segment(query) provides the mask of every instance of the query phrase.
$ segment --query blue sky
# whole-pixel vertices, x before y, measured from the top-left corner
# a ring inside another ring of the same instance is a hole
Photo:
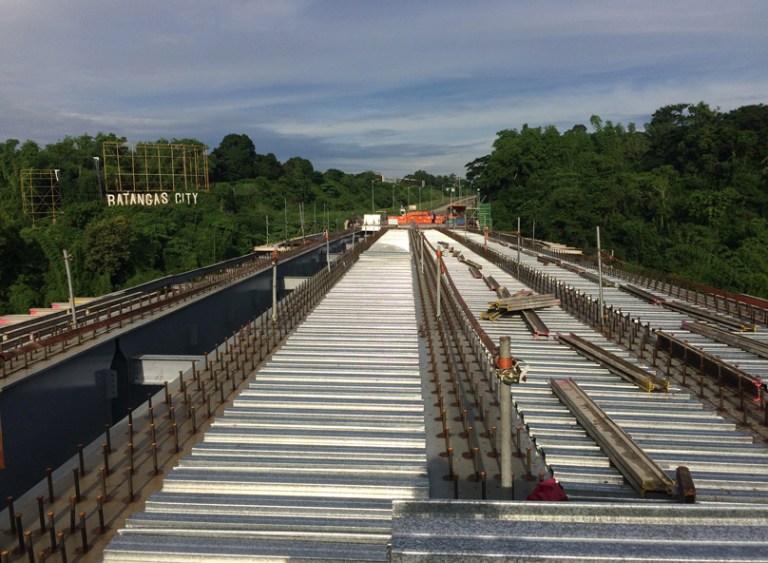
[[[641,128],[655,110],[667,104],[703,101],[724,111],[747,104],[768,103],[768,8],[766,0],[553,0],[549,1],[357,0],[0,0],[0,142],[10,138],[50,143],[69,135],[114,133],[133,142],[192,137],[215,149],[227,133],[248,134],[259,153],[274,152],[282,162],[295,155],[310,159],[318,170],[337,168],[350,172],[373,170],[397,177],[422,168],[434,174],[464,173],[464,164],[489,152],[498,130],[552,124],[562,131],[578,123],[588,125],[591,115]]]

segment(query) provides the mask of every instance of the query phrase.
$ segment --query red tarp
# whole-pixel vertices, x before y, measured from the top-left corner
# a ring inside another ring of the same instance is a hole
[[[557,481],[553,478],[538,483],[534,490],[527,498],[527,500],[536,501],[566,501],[568,498],[564,491]]]

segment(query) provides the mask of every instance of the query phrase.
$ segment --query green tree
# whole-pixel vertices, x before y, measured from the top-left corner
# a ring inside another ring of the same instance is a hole
[[[273,153],[268,153],[265,155],[256,154],[254,167],[256,177],[263,177],[269,180],[278,180],[284,173],[283,167]]]
[[[103,219],[90,224],[85,231],[84,245],[87,250],[84,260],[84,265],[87,271],[99,275],[103,275],[108,278],[112,287],[118,286],[131,276],[133,268],[130,260],[133,235],[133,227],[129,219],[123,215],[108,219]]]
[[[211,152],[211,166],[213,181],[235,181],[255,177],[255,167],[256,157],[255,146],[252,140],[245,134],[228,134],[222,140],[219,146]]]

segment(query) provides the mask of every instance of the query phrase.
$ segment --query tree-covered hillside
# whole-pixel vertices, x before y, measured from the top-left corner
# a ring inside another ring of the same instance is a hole
[[[581,124],[561,133],[554,127],[524,127],[499,131],[491,153],[467,164],[467,181],[493,204],[494,229],[513,230],[521,216],[524,235],[530,235],[535,220],[537,237],[589,248],[595,245],[595,226],[601,226],[602,244],[619,259],[725,289],[768,297],[768,105],[745,106],[724,114],[702,103],[670,105],[657,110],[643,130],[592,117],[590,127]],[[200,193],[196,205],[136,206],[106,206],[93,157],[102,155],[102,143],[126,141],[112,134],[73,136],[43,147],[32,141],[7,140],[0,145],[0,313],[21,312],[67,298],[63,248],[74,255],[73,270],[76,295],[97,295],[248,252],[253,246],[266,242],[268,221],[271,241],[299,235],[299,204],[303,206],[306,231],[342,228],[346,219],[377,209],[396,211],[406,203],[436,204],[457,179],[417,171],[400,184],[383,183],[376,173],[349,174],[339,170],[316,171],[311,162],[298,156],[281,163],[272,153],[260,154],[248,135],[228,134],[209,155],[211,191]],[[19,181],[22,169],[57,169],[63,204],[55,220],[35,220],[25,213]],[[192,138],[158,142],[201,144]]]
[[[26,313],[30,307],[42,307],[68,298],[62,249],[74,255],[73,274],[76,296],[100,295],[162,276],[187,270],[247,253],[255,246],[267,242],[267,222],[270,242],[300,235],[299,203],[303,204],[305,232],[320,232],[326,225],[332,230],[342,229],[347,218],[377,209],[387,209],[418,200],[415,182],[383,183],[376,173],[348,174],[339,170],[316,171],[310,161],[296,156],[281,164],[274,154],[257,154],[254,142],[245,135],[228,134],[209,156],[211,191],[199,193],[196,204],[149,206],[107,206],[100,194],[102,190],[94,158],[102,155],[103,142],[126,142],[113,134],[71,137],[43,147],[32,141],[6,140],[0,147],[0,313]],[[23,204],[20,179],[22,169],[57,170],[63,200],[54,219],[32,221]],[[419,171],[407,177],[426,181],[420,197],[425,202],[439,198],[440,186],[453,180]],[[194,139],[160,140],[155,143],[201,144]]]
[[[670,105],[657,110],[643,130],[591,117],[591,132],[583,124],[561,133],[553,126],[503,130],[498,133],[492,153],[467,164],[467,176],[493,204],[494,228],[514,230],[520,215],[524,235],[530,236],[535,221],[536,237],[583,247],[595,247],[595,226],[601,226],[602,248],[612,250],[618,258],[660,271],[728,290],[768,297],[768,105],[745,106],[724,114],[703,103]]]

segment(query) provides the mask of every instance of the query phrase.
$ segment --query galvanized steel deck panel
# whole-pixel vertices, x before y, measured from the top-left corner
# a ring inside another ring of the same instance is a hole
[[[512,353],[527,369],[527,381],[512,387],[513,402],[521,419],[547,464],[572,498],[610,497],[625,498],[630,494],[618,473],[578,426],[573,417],[554,397],[548,385],[549,379],[571,377],[639,444],[652,439],[655,445],[651,455],[672,479],[677,465],[693,466],[698,498],[712,501],[737,500],[748,502],[768,502],[764,489],[768,479],[761,471],[751,471],[751,460],[762,460],[763,456],[755,451],[746,459],[740,457],[743,447],[751,444],[751,438],[683,390],[672,388],[669,393],[645,393],[556,341],[556,334],[572,332],[647,370],[653,369],[556,306],[536,311],[552,333],[551,338],[533,336],[519,316],[503,317],[495,321],[480,320],[482,327],[496,343],[502,335],[510,336]],[[680,324],[686,317],[647,302],[614,288],[604,288],[604,302],[656,326],[680,332]],[[465,266],[446,252],[445,264],[459,292],[477,318],[496,297],[483,281],[473,278]],[[434,245],[440,239],[461,252],[464,257],[480,264],[484,273],[512,292],[527,288],[516,279],[441,233],[430,231],[425,234]],[[552,263],[544,265],[522,252],[521,262],[555,277],[578,290],[597,298],[597,284]],[[750,490],[733,485],[734,459],[741,459],[755,484]],[[515,260],[517,251],[489,241],[489,247]],[[482,236],[470,234],[469,238],[482,243]],[[703,445],[717,444],[715,449],[700,450]],[[760,451],[768,452],[763,446],[754,446]]]
[[[643,561],[651,562],[736,561],[764,561],[768,540],[765,531],[768,520],[768,509],[762,507],[667,505],[632,503],[595,504],[571,503],[505,503],[462,501],[431,501],[427,502],[396,502],[392,542],[392,563],[459,563],[487,561]]]
[[[247,389],[234,399],[232,407],[212,423],[203,440],[165,478],[162,491],[148,499],[146,511],[131,518],[105,552],[105,561],[235,561],[239,560],[346,561],[384,561],[390,535],[391,499],[426,498],[429,490],[426,465],[426,443],[416,320],[407,232],[389,232],[370,248],[255,376]]]

